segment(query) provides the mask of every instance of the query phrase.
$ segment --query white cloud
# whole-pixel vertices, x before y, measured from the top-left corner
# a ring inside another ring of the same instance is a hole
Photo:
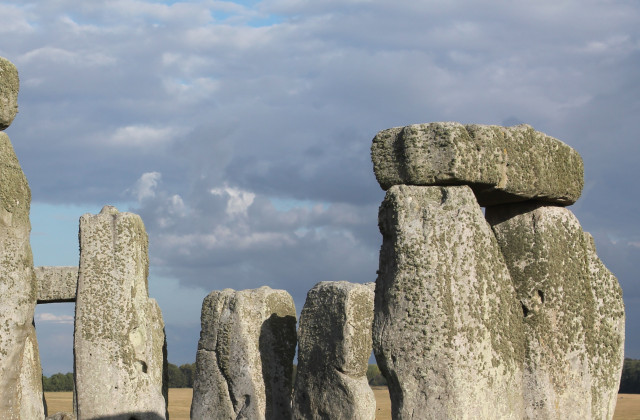
[[[74,324],[74,317],[69,315],[57,315],[50,313],[40,313],[36,315],[35,320],[37,322],[61,324]]]
[[[247,211],[252,204],[255,198],[255,194],[253,193],[235,188],[224,186],[226,187],[210,189],[210,193],[217,196],[223,196],[227,197],[226,213],[230,216],[235,216],[240,215],[247,216]]]
[[[141,175],[134,186],[131,191],[138,201],[140,202],[147,198],[153,198],[156,194],[155,190],[158,184],[161,179],[161,173],[157,172],[148,172]]]
[[[118,128],[108,140],[114,145],[141,148],[152,148],[166,145],[172,141],[178,135],[179,131],[173,127],[154,127],[146,125],[131,125]]]

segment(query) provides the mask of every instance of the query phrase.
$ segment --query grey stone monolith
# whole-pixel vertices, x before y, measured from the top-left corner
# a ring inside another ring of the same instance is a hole
[[[34,269],[38,287],[37,304],[64,302],[75,302],[77,285],[78,271],[78,266],[39,266]]]
[[[371,151],[375,175],[382,188],[386,190],[393,185],[471,185],[481,206],[533,199],[565,205],[574,203],[580,196],[583,186],[583,163],[579,154],[569,146],[526,125],[507,127],[484,125],[464,125],[453,122],[438,122],[392,128],[379,132],[373,140]]]
[[[31,195],[29,187],[8,136],[4,132],[0,132],[0,418],[9,420],[18,419],[44,419],[44,410],[40,361],[34,322],[34,312],[36,304],[37,288],[30,245],[30,226],[29,215]],[[0,86],[4,83],[4,76],[0,73]]]
[[[74,357],[77,415],[79,420],[104,418],[115,420],[155,420],[166,417],[167,391],[164,373],[166,369],[166,345],[162,315],[156,301],[148,297],[148,239],[141,217],[131,213],[120,213],[115,207],[105,206],[98,215],[85,214],[80,219],[80,260],[77,291],[74,340]]]
[[[379,211],[379,225],[383,238],[376,289],[373,346],[378,364],[389,384],[393,419],[442,419],[446,418],[503,419],[521,419],[523,415],[522,384],[522,367],[524,356],[522,314],[506,265],[495,238],[471,189],[466,186],[436,187],[399,185],[389,188]]]
[[[19,81],[18,72],[15,66],[8,60],[0,56],[0,130],[3,130],[10,126],[18,111],[18,103]]]
[[[621,291],[617,281],[598,259],[591,237],[585,234],[575,216],[567,209],[533,202],[486,208],[486,215],[495,233],[510,271],[523,310],[526,347],[524,383],[525,413],[528,419],[610,419],[614,411],[623,359],[624,331],[624,308]]]
[[[309,291],[301,313],[299,330],[298,365],[294,390],[293,418],[301,420],[319,420],[324,419],[347,420],[374,420],[376,412],[376,400],[366,378],[368,362],[372,349],[372,331],[374,296],[374,283],[358,284],[343,281],[339,282],[320,282]]]
[[[203,301],[201,320],[201,333],[198,345],[191,414],[191,419],[229,419],[274,420],[291,418],[292,370],[296,344],[296,310],[291,296],[285,290],[274,290],[266,286],[258,289],[236,291],[229,289],[211,292]]]

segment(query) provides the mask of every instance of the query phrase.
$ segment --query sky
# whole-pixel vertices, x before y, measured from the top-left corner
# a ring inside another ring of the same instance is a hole
[[[20,74],[19,114],[7,130],[32,190],[32,243],[35,265],[78,265],[78,218],[109,204],[142,216],[150,239],[150,295],[160,303],[166,326],[169,361],[176,364],[195,362],[201,301],[211,290],[255,288],[263,285],[289,290],[300,312],[308,289],[321,280],[375,281],[381,237],[377,227],[377,209],[384,196],[374,177],[370,157],[371,140],[380,129],[434,121],[510,125],[523,122],[574,147],[585,162],[585,188],[579,201],[571,207],[585,229],[594,235],[600,257],[622,284],[627,313],[626,356],[640,359],[640,288],[637,275],[640,258],[640,164],[640,138],[637,124],[640,113],[640,5],[636,0],[443,1],[311,0],[183,1],[120,0],[81,2],[73,0],[0,0],[0,55],[14,62]],[[72,371],[73,304],[38,305],[35,319],[44,374]]]

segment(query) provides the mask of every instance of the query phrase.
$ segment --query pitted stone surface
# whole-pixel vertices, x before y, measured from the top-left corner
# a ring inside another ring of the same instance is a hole
[[[296,312],[292,297],[285,291],[262,287],[258,289],[238,291],[229,289],[211,292],[203,301],[201,320],[202,327],[196,359],[196,370],[191,415],[191,419],[229,419],[274,420],[291,418],[292,367],[296,344]]]
[[[33,323],[37,289],[30,245],[30,228],[29,213],[31,196],[29,186],[15,154],[9,138],[4,132],[0,132],[0,418],[9,420],[18,419],[39,419],[44,417],[41,371],[36,335]]]
[[[77,292],[74,343],[77,415],[80,420],[107,417],[114,420],[128,420],[133,417],[139,420],[155,420],[166,416],[167,390],[164,375],[166,368],[166,347],[162,314],[155,300],[148,297],[148,239],[143,223],[139,216],[131,213],[120,213],[115,207],[105,206],[98,215],[85,214],[80,219],[80,261]]]
[[[37,303],[75,302],[76,296],[78,273],[78,266],[39,266],[34,268],[38,289],[38,294]]]
[[[521,419],[523,415],[522,386],[522,365],[524,357],[522,315],[508,271],[495,238],[470,188],[466,186],[443,187],[393,186],[388,191],[379,211],[379,225],[383,238],[378,276],[376,284],[373,346],[378,364],[388,381],[394,419],[461,418],[490,419]]]
[[[598,259],[590,235],[585,235],[578,221],[570,211],[561,207],[545,206],[538,203],[524,203],[487,208],[486,215],[495,233],[510,271],[523,310],[526,346],[524,389],[526,419],[611,419],[614,410],[623,358],[624,330],[624,310],[621,291],[617,281]]]
[[[366,373],[372,349],[372,331],[374,296],[374,282],[366,285],[343,282],[320,282],[309,291],[300,319],[298,361],[293,405],[294,419],[306,420],[336,419],[375,420],[376,404],[374,394],[368,384]]]
[[[580,196],[583,186],[583,163],[579,154],[573,149],[560,141],[535,130],[527,125],[508,127],[481,125],[464,125],[452,122],[439,122],[392,128],[379,132],[373,140],[371,151],[375,175],[382,188],[386,190],[393,185],[453,185],[462,184],[471,185],[481,206],[526,200],[531,198],[563,205],[573,204]]]
[[[18,105],[19,79],[16,67],[8,60],[0,56],[0,130],[3,130],[10,126],[18,111]]]

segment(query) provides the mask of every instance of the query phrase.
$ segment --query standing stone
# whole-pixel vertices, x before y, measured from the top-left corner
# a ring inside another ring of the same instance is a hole
[[[0,130],[3,130],[10,126],[18,111],[18,103],[19,81],[18,72],[15,66],[8,60],[0,56]]]
[[[585,236],[578,221],[570,211],[561,207],[545,206],[539,203],[524,203],[486,208],[486,215],[495,233],[510,271],[523,312],[526,347],[524,390],[526,419],[610,419],[613,414],[623,359],[624,327],[624,310],[621,291],[617,281],[598,259],[590,236]]]
[[[526,125],[507,127],[484,125],[464,125],[453,122],[440,122],[392,128],[379,132],[373,140],[371,151],[375,175],[381,187],[386,190],[393,185],[470,185],[476,194],[479,203],[483,206],[509,202],[515,202],[534,198],[538,200],[566,205],[574,203],[580,196],[583,186],[583,163],[579,154],[569,146]]]
[[[112,420],[155,420],[166,417],[167,391],[164,375],[166,368],[166,345],[162,315],[156,301],[148,297],[148,239],[142,220],[133,213],[119,213],[115,207],[105,206],[98,215],[85,214],[80,219],[80,261],[77,292],[74,343],[77,417],[81,420],[107,417]]]
[[[522,386],[522,363],[524,358],[521,313],[508,271],[495,238],[470,188],[466,186],[442,187],[424,187],[400,185],[389,189],[379,211],[379,225],[383,238],[375,297],[375,313],[373,329],[373,345],[377,361],[389,384],[393,419],[443,419],[447,418],[502,419],[521,419],[523,415]]]
[[[229,289],[211,292],[203,301],[201,320],[201,334],[198,346],[191,416],[195,420],[214,419],[218,420],[233,419],[269,420],[290,419],[291,412],[292,369],[296,343],[296,313],[292,297],[284,290],[273,290],[266,286],[258,289],[238,291]]]
[[[374,296],[374,284],[356,284],[343,282],[320,282],[310,290],[300,317],[298,363],[294,396],[294,419],[307,420],[333,419],[338,420],[375,420],[376,400],[366,378],[368,362],[372,349],[372,331]]]
[[[29,187],[8,136],[0,131],[0,418],[8,420],[18,419],[27,420],[44,418],[44,410],[40,361],[35,329],[33,322],[37,288],[30,245],[30,228],[29,213],[31,196]],[[0,86],[4,86],[4,75],[0,72]],[[1,58],[0,69],[5,69],[6,63]],[[0,107],[0,114],[4,112]]]

